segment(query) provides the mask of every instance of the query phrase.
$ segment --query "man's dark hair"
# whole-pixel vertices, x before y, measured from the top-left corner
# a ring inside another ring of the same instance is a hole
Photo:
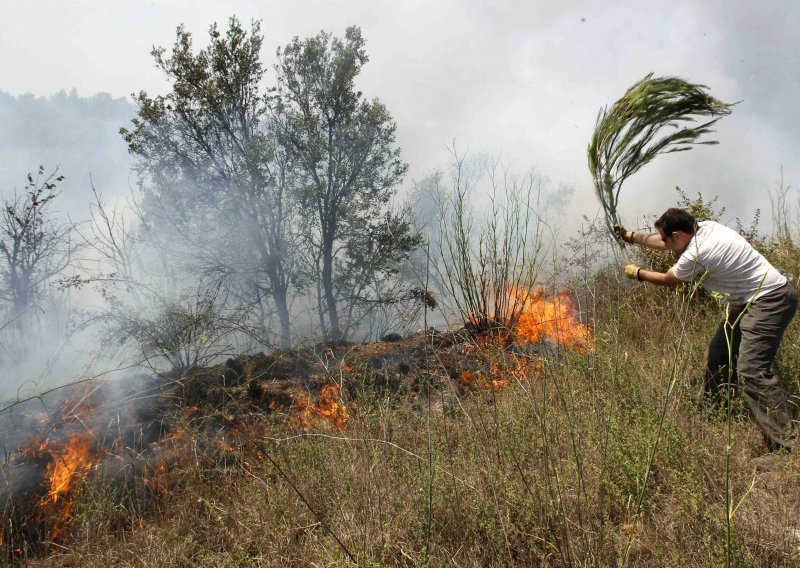
[[[672,235],[674,231],[681,231],[691,235],[695,233],[697,226],[695,218],[685,210],[677,208],[670,208],[654,223],[655,229],[662,229],[666,236]]]

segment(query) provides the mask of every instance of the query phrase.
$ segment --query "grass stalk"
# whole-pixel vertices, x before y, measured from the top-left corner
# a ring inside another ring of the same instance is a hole
[[[655,435],[651,445],[640,489],[636,499],[635,520],[640,516],[643,506],[648,484],[663,430],[669,406],[672,400],[672,394],[677,383],[678,377],[679,354],[681,353],[686,336],[686,330],[691,300],[701,285],[701,281],[697,281],[690,284],[688,293],[682,295],[684,306],[680,323],[679,333],[673,349],[673,358],[666,390],[658,417]],[[626,547],[622,563],[623,567],[627,565],[628,559],[634,536],[634,531],[631,531]]]
[[[730,305],[726,303],[724,314],[724,327],[728,358],[727,366],[726,395],[726,414],[725,479],[725,508],[726,512],[725,523],[725,562],[726,568],[731,567],[733,540],[733,518],[736,508],[733,501],[731,478],[731,465],[733,406],[734,346],[733,337],[734,331],[754,299],[750,299],[738,314],[733,323],[729,325],[730,321]],[[766,272],[756,291],[756,295],[763,284],[763,280],[766,276]]]

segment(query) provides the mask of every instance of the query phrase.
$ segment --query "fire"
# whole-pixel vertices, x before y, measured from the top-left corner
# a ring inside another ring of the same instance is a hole
[[[76,388],[63,404],[57,414],[42,417],[40,424],[48,426],[49,436],[43,433],[35,434],[18,449],[22,458],[41,467],[41,488],[38,498],[31,503],[30,518],[38,522],[43,522],[48,530],[47,536],[50,542],[60,542],[68,531],[76,496],[80,490],[80,482],[84,480],[104,455],[98,448],[96,438],[91,432],[94,421],[93,415],[97,408],[97,395],[101,384],[89,381]],[[56,428],[51,422],[55,417],[61,435],[52,435]]]
[[[74,502],[74,489],[78,481],[85,479],[93,465],[99,461],[94,451],[95,441],[91,434],[83,432],[71,435],[66,442],[55,442],[48,438],[41,440],[32,440],[20,449],[23,456],[33,460],[49,459],[44,473],[48,487],[47,493],[41,498],[36,509],[36,518],[43,519],[47,518],[53,520],[49,534],[49,539],[54,542],[59,540],[65,531],[65,526],[70,517]]]
[[[544,289],[539,288],[529,291],[512,285],[508,285],[509,305],[520,310],[520,315],[514,328],[515,335],[518,339],[528,343],[534,343],[550,340],[561,346],[579,350],[587,349],[592,343],[592,338],[589,329],[579,321],[576,316],[577,311],[568,295],[564,293],[557,294],[547,299]]]
[[[88,472],[88,466],[93,465],[92,450],[94,439],[88,434],[74,434],[61,449],[50,449],[49,452],[53,460],[47,467],[46,475],[48,475],[50,487],[48,496],[52,503],[57,503],[60,497],[66,495],[70,489],[76,476],[83,480]]]
[[[488,372],[480,370],[462,372],[459,378],[465,385],[484,389],[493,390],[512,385],[516,381],[522,382],[541,375],[543,365],[541,360],[524,358],[511,355],[502,362],[490,361]]]
[[[168,490],[170,481],[170,470],[166,462],[161,462],[153,467],[152,475],[144,475],[143,480],[146,487],[153,493],[162,493]]]
[[[465,385],[485,389],[497,389],[541,375],[544,367],[542,359],[519,354],[508,348],[513,344],[532,344],[550,341],[559,346],[581,351],[591,346],[592,338],[589,329],[578,320],[575,307],[567,294],[548,295],[543,289],[537,288],[532,291],[508,284],[506,302],[508,309],[508,320],[515,320],[514,325],[480,336],[463,347],[464,355],[478,359],[479,369],[462,372],[459,378]],[[512,313],[519,316],[512,318]]]
[[[292,405],[291,409],[295,414],[292,422],[294,426],[301,427],[305,430],[310,430],[314,423],[322,419],[340,429],[344,428],[349,418],[349,414],[346,407],[339,400],[339,387],[335,385],[330,385],[323,388],[317,403],[313,404],[308,396],[302,396]]]
[[[192,440],[188,432],[182,428],[176,428],[170,435],[164,437],[156,443],[151,445],[151,454],[143,478],[144,485],[154,494],[165,494],[180,477],[182,473],[182,464],[186,463],[189,457]]]

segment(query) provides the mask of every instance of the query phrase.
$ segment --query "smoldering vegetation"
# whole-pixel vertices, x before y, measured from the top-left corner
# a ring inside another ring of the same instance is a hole
[[[279,51],[273,84],[266,84],[258,22],[247,30],[233,17],[224,32],[213,26],[204,48],[194,49],[191,34],[179,27],[172,52],[155,48],[151,55],[172,86],[169,93],[152,97],[143,92],[135,96],[136,118],[118,122],[118,136],[134,160],[133,186],[123,193],[85,180],[89,221],[74,213],[75,196],[62,191],[67,182],[59,167],[40,167],[28,174],[24,185],[4,190],[0,234],[2,423],[5,453],[3,507],[11,527],[2,539],[14,559],[36,552],[41,542],[62,540],[60,516],[70,513],[58,503],[81,463],[105,464],[123,448],[131,449],[137,482],[147,487],[148,467],[169,467],[157,456],[172,430],[163,426],[173,406],[192,405],[217,379],[197,378],[200,370],[230,358],[319,341],[338,345],[410,330],[422,308],[436,305],[407,261],[422,239],[396,193],[407,169],[394,142],[395,123],[378,98],[368,99],[355,89],[355,79],[368,59],[359,28],[349,28],[342,39],[326,33],[293,42]],[[58,107],[77,102],[72,94],[45,101],[21,97],[19,108]],[[96,431],[100,423],[116,432],[110,439]],[[222,377],[242,372],[233,362]]]

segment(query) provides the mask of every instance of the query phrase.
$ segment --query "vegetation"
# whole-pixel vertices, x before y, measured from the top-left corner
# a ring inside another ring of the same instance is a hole
[[[191,34],[180,27],[170,56],[163,48],[154,49],[152,55],[173,86],[168,95],[151,97],[142,91],[136,98],[140,110],[131,130],[120,130],[132,153],[138,157],[138,166],[147,189],[143,209],[151,225],[162,228],[161,232],[172,245],[179,244],[189,258],[186,269],[197,276],[226,280],[229,287],[240,276],[243,303],[257,305],[268,298],[278,317],[280,342],[288,347],[291,339],[290,284],[295,275],[295,236],[289,229],[299,213],[288,189],[295,174],[271,129],[267,94],[262,83],[264,70],[259,58],[262,41],[257,22],[249,34],[234,17],[224,36],[214,24],[210,31],[209,46],[194,54]]]
[[[421,334],[399,342],[292,353],[293,363],[281,363],[290,353],[198,371],[196,384],[188,377],[180,383],[180,404],[161,416],[166,432],[155,446],[131,441],[130,452],[115,449],[74,488],[73,514],[61,530],[66,535],[45,559],[22,554],[30,566],[166,565],[280,566],[289,564],[370,565],[720,566],[793,566],[799,561],[800,464],[791,454],[778,459],[772,471],[758,472],[749,460],[767,450],[755,426],[737,404],[727,413],[703,407],[702,369],[707,341],[722,311],[694,303],[692,288],[674,291],[619,282],[600,270],[572,292],[588,298],[586,319],[594,339],[589,349],[556,344],[546,353],[457,334]],[[308,367],[315,381],[335,387],[312,413],[310,399],[269,390]],[[793,323],[778,365],[784,377],[794,376],[799,328]],[[14,528],[6,523],[2,537],[9,540]],[[691,206],[714,204],[699,197]]]
[[[308,249],[306,262],[316,283],[319,326],[328,340],[343,340],[357,323],[377,306],[393,302],[401,292],[392,288],[391,277],[398,272],[396,268],[419,243],[406,212],[393,212],[389,205],[407,169],[395,144],[396,126],[387,108],[378,99],[366,100],[355,85],[355,80],[368,60],[363,37],[358,27],[349,27],[341,40],[324,32],[302,41],[297,38],[279,52],[276,121],[279,137],[297,166],[302,182],[297,195],[301,207],[312,214],[304,216],[302,227]]]
[[[496,163],[486,169],[490,183],[488,212],[476,218],[470,196],[472,189],[465,166],[465,157],[454,154],[454,167],[449,190],[436,189],[434,193],[441,196],[439,204],[439,231],[435,249],[439,257],[431,259],[447,298],[452,300],[461,325],[470,331],[474,338],[490,333],[513,333],[523,309],[538,282],[543,227],[536,213],[537,190],[533,173],[520,180]]]
[[[28,357],[29,351],[26,339],[41,323],[41,314],[56,307],[58,303],[53,291],[57,280],[71,264],[78,249],[73,239],[72,226],[57,217],[53,210],[53,202],[58,196],[57,185],[64,178],[55,172],[47,174],[41,165],[36,174],[29,173],[22,196],[16,192],[2,202],[0,214],[0,364],[8,365],[8,370]]]
[[[73,251],[71,244],[69,226],[59,225],[50,212],[50,204],[57,197],[56,186],[63,178],[55,173],[45,175],[44,168],[40,167],[36,177],[28,173],[24,196],[15,196],[4,203],[0,225],[0,298],[9,304],[9,317],[19,323],[25,311],[34,309],[48,284],[69,264]]]

